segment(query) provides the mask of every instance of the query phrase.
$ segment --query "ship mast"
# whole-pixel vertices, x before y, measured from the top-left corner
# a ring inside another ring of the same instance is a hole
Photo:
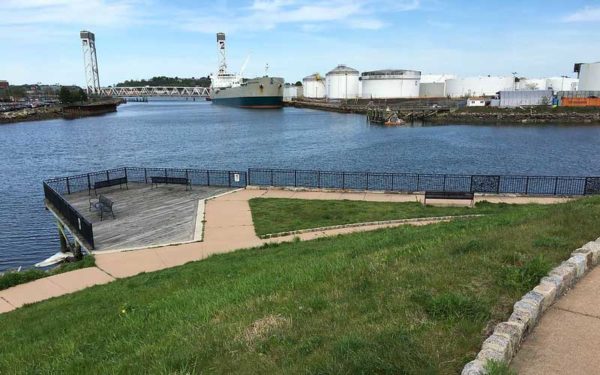
[[[227,73],[226,53],[225,38],[225,34],[221,32],[220,32],[216,34],[217,40],[217,46],[219,59],[218,72],[219,75],[223,75]]]

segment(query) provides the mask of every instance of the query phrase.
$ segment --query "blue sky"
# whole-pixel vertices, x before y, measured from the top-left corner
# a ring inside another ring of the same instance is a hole
[[[227,32],[229,67],[237,71],[250,54],[245,76],[263,75],[266,62],[270,65],[269,74],[295,81],[313,72],[325,73],[339,63],[344,63],[361,71],[386,68],[416,69],[426,73],[445,73],[461,75],[509,75],[513,72],[530,77],[572,75],[573,63],[600,61],[600,2],[579,0],[498,0],[494,1],[432,0],[251,0],[245,1],[163,0],[0,0],[0,78],[16,84],[39,82],[83,85],[84,75],[79,30],[88,29],[96,33],[101,85],[105,86],[127,79],[148,78],[157,75],[199,77],[214,71],[217,61],[214,33],[221,31]]]

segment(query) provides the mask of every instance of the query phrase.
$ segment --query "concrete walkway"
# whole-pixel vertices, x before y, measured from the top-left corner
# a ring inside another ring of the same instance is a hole
[[[526,339],[517,355],[513,361],[512,366],[520,375],[545,375],[558,374],[583,375],[600,374],[600,361],[598,357],[600,345],[600,267],[597,267],[587,275],[566,295],[546,311],[540,322]]]
[[[264,240],[258,238],[255,233],[248,200],[257,197],[308,199],[377,201],[382,202],[407,202],[422,201],[423,195],[403,194],[319,192],[277,190],[259,190],[247,189],[228,194],[206,201],[205,212],[204,241],[200,242],[123,252],[95,252],[97,266],[57,275],[16,286],[0,292],[0,313],[10,311],[27,304],[78,291],[87,287],[106,283],[116,279],[135,275],[144,272],[151,272],[184,264],[188,262],[201,260],[211,255],[258,246],[268,243],[291,241],[295,237],[306,240],[335,235],[366,231],[403,225],[424,225],[442,221],[435,219],[417,222],[373,225],[360,227],[342,228],[300,234]],[[565,198],[482,197],[478,197],[477,201],[486,200],[494,202],[519,203],[557,203],[569,200]]]

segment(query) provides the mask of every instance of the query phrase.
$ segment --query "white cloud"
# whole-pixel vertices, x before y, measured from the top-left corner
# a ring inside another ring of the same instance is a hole
[[[17,25],[47,25],[74,24],[84,26],[111,26],[135,20],[136,7],[141,1],[131,0],[118,1],[110,0],[2,0],[0,4],[0,26]]]
[[[563,18],[563,21],[568,22],[600,22],[600,7],[594,7],[588,6],[567,16]]]

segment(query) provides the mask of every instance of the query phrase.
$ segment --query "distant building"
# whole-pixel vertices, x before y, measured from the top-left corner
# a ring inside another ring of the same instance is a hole
[[[0,80],[0,96],[5,96],[8,92],[9,85],[8,81],[4,80]]]
[[[481,97],[473,97],[467,99],[467,107],[485,107],[487,102],[488,102],[488,99]]]
[[[523,106],[533,106],[548,105],[552,104],[553,92],[550,88],[549,90],[532,90],[510,91],[500,91],[499,94],[500,101],[499,106],[505,108],[511,108]]]

